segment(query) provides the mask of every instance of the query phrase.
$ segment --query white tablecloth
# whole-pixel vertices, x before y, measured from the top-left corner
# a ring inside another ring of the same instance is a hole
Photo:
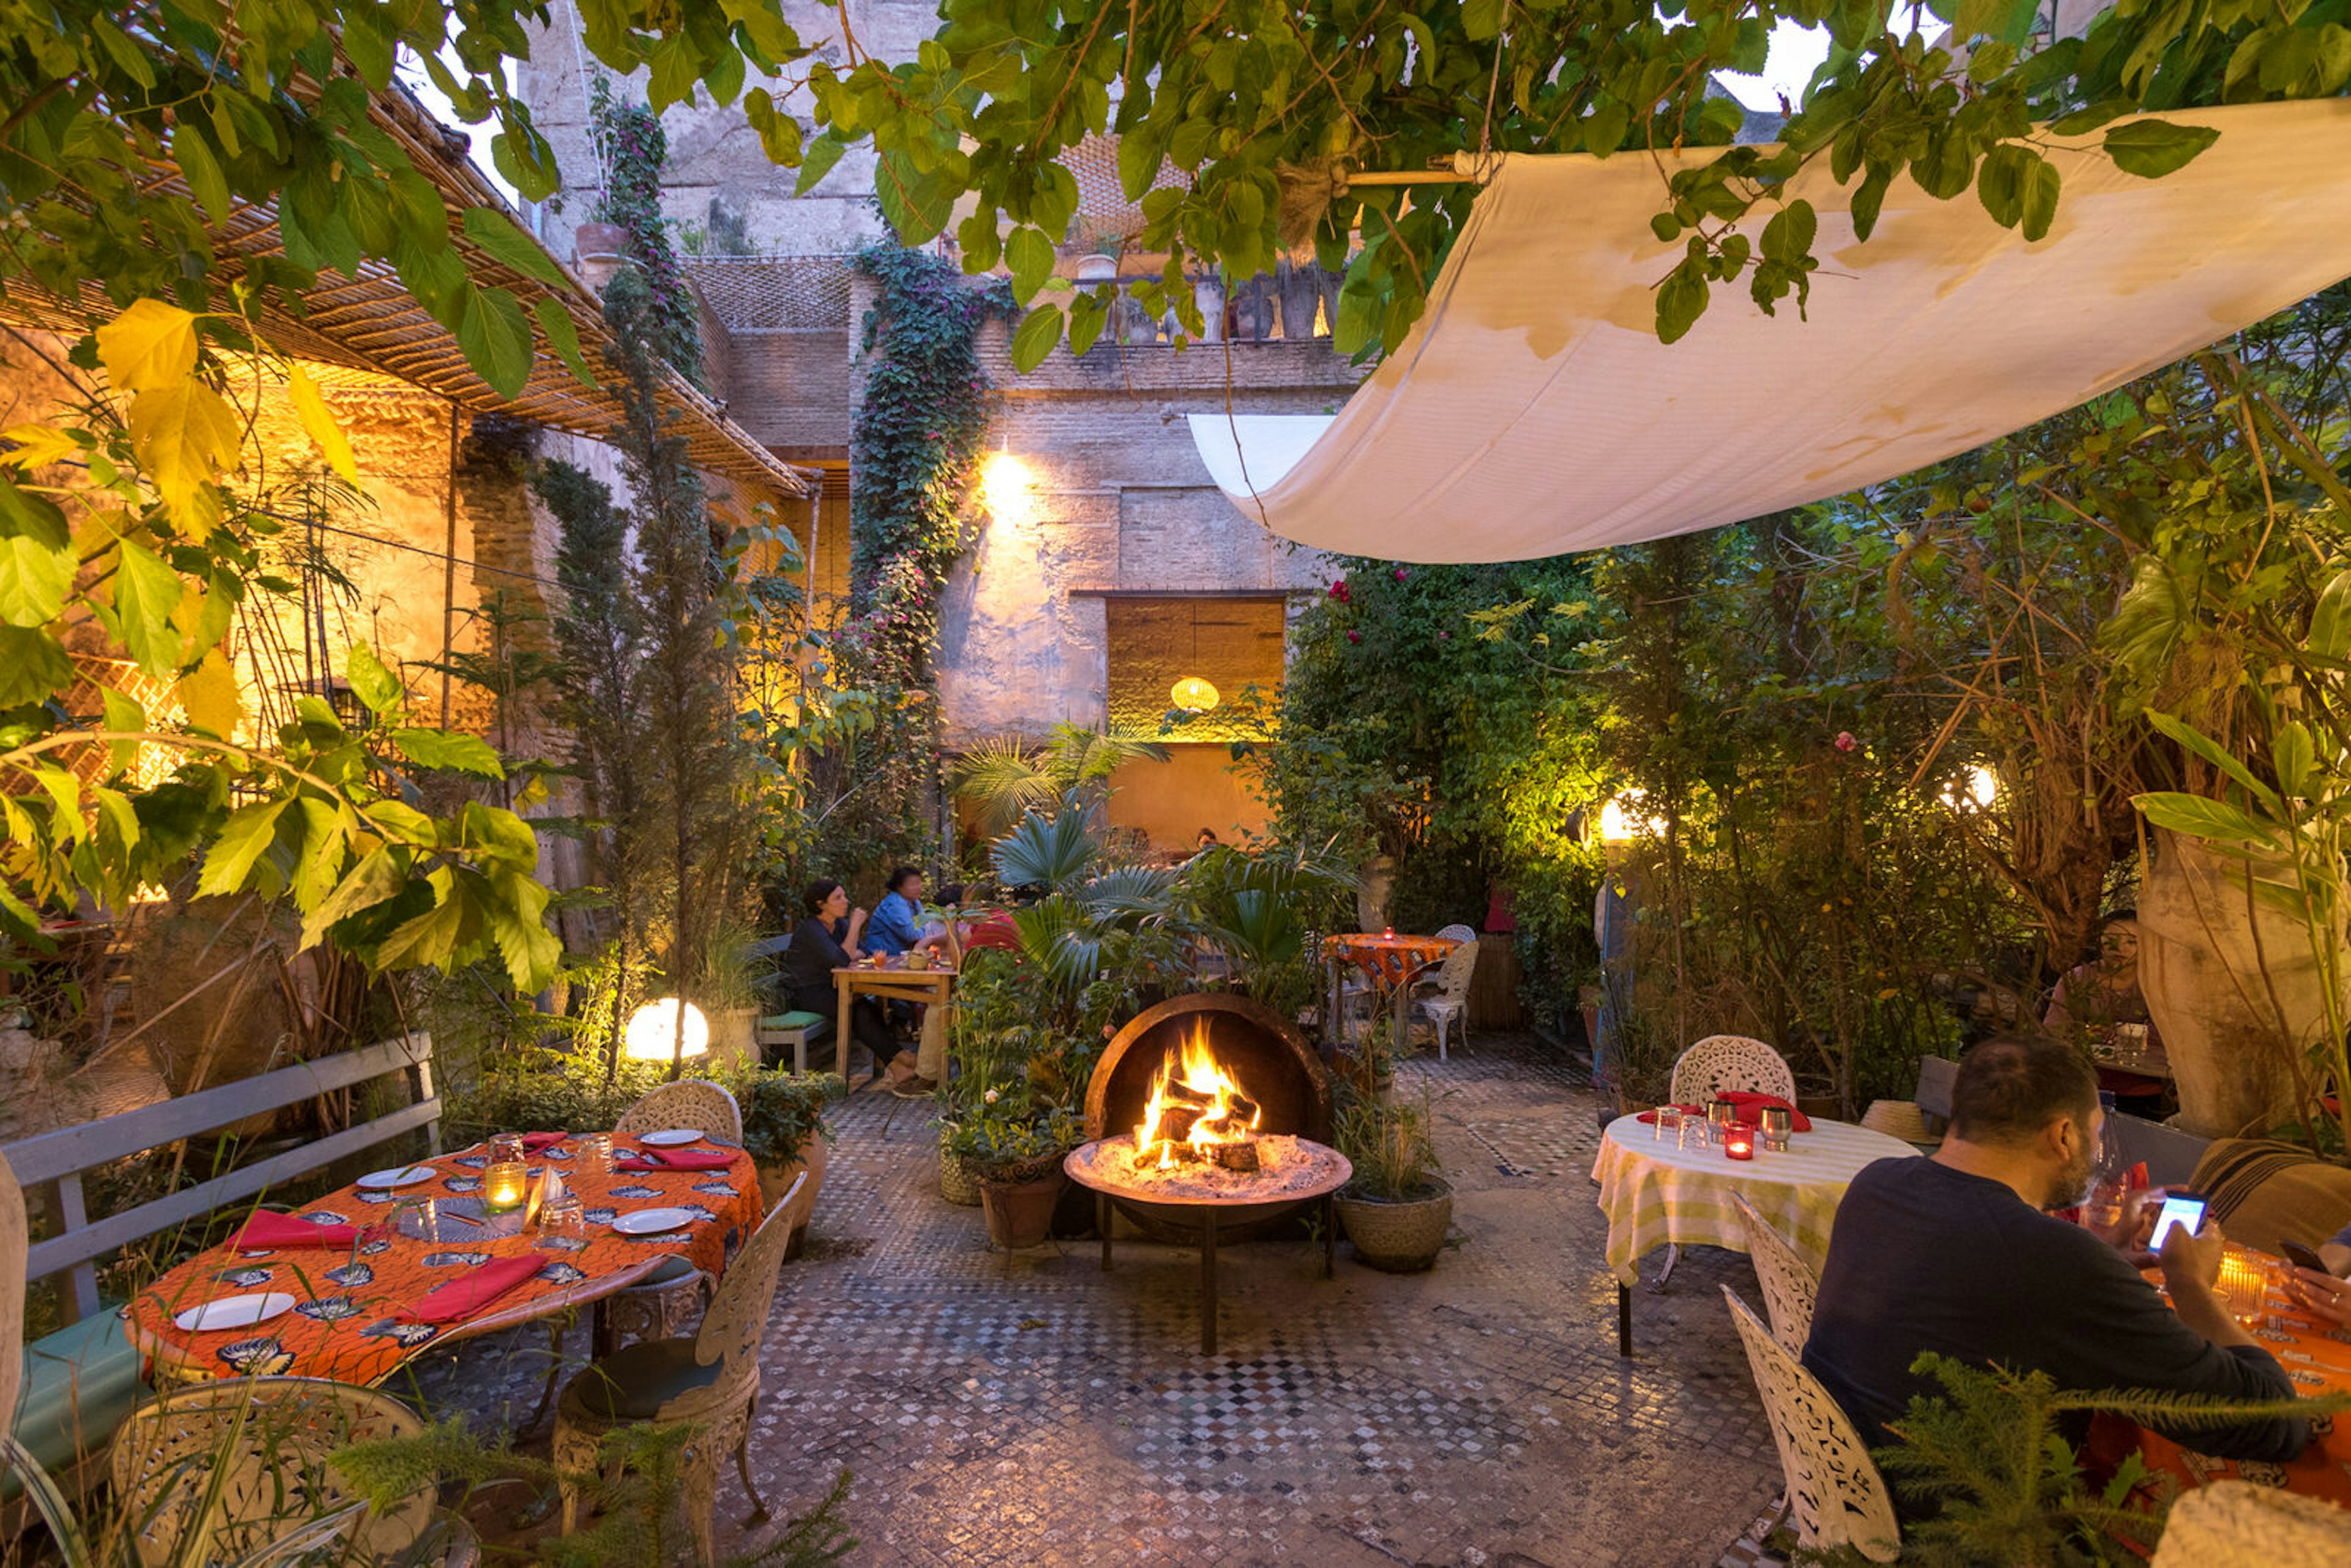
[[[1652,1249],[1671,1243],[1712,1245],[1746,1252],[1745,1236],[1729,1195],[1736,1190],[1818,1268],[1824,1260],[1835,1211],[1852,1177],[1866,1165],[1886,1157],[1916,1157],[1918,1151],[1908,1144],[1853,1124],[1816,1119],[1810,1133],[1794,1134],[1786,1153],[1758,1148],[1752,1161],[1731,1161],[1719,1146],[1693,1144],[1686,1148],[1653,1138],[1653,1127],[1628,1114],[1609,1124],[1592,1174],[1600,1186],[1599,1205],[1610,1222],[1606,1260],[1621,1283],[1636,1284],[1638,1260]]]

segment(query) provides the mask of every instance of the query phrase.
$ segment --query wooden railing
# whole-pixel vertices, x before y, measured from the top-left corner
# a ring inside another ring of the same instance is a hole
[[[251,1199],[290,1180],[423,1126],[436,1153],[441,1103],[433,1084],[430,1035],[416,1033],[9,1144],[2,1152],[20,1185],[43,1198],[50,1233],[26,1251],[26,1282],[66,1275],[59,1303],[65,1322],[89,1315],[99,1309],[94,1262],[120,1249],[231,1204]],[[322,1095],[397,1073],[408,1078],[413,1103],[380,1116],[128,1209],[91,1220],[87,1212],[81,1176],[96,1168]]]

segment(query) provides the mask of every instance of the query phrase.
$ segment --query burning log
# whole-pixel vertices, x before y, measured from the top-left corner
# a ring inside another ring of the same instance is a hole
[[[1164,1101],[1205,1111],[1217,1104],[1217,1093],[1213,1088],[1196,1088],[1178,1077],[1169,1077],[1160,1085],[1159,1092]]]
[[[1245,1140],[1240,1142],[1215,1145],[1212,1151],[1217,1164],[1231,1172],[1248,1173],[1259,1171],[1261,1163],[1259,1151],[1254,1140]]]
[[[1245,1130],[1256,1127],[1260,1113],[1260,1105],[1235,1087],[1228,1092],[1226,1098],[1226,1114]]]
[[[1162,1142],[1179,1145],[1186,1142],[1193,1128],[1206,1112],[1206,1105],[1164,1104],[1159,1108],[1156,1123],[1151,1128],[1145,1145]]]

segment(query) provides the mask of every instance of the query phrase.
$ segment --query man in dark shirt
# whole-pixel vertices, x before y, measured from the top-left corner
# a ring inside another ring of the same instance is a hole
[[[2043,1212],[2085,1199],[2104,1125],[2094,1071],[2074,1050],[2055,1040],[2000,1038],[1980,1044],[1963,1061],[1954,1089],[1951,1133],[1933,1157],[1879,1160],[1855,1176],[1838,1211],[1803,1361],[1874,1445],[1916,1395],[1942,1392],[1908,1370],[1920,1352],[1934,1351],[1978,1365],[2047,1373],[2066,1390],[2149,1389],[2249,1400],[2289,1399],[2294,1391],[2281,1366],[2240,1327],[2213,1289],[2223,1245],[2216,1228],[2193,1236],[2175,1228],[2159,1256],[2173,1303],[2169,1306],[2113,1241]],[[2205,1453],[2281,1463],[2296,1456],[2309,1437],[2304,1420],[2280,1418],[2235,1427],[2184,1429],[2169,1434]]]

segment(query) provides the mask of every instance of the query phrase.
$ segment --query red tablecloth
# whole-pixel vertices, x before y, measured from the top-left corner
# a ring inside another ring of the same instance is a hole
[[[1341,959],[1353,963],[1384,986],[1394,986],[1426,966],[1440,961],[1459,944],[1451,939],[1415,935],[1343,934],[1327,936],[1322,944],[1325,960]]]
[[[2149,1467],[2171,1477],[2186,1487],[2220,1479],[2235,1479],[2275,1487],[2351,1507],[2351,1424],[2339,1417],[2314,1419],[2314,1438],[2299,1458],[2287,1465],[2227,1460],[2201,1454],[2119,1417],[2101,1414],[2094,1426],[2088,1448],[2090,1460],[2103,1472],[2135,1447]],[[2250,1332],[2278,1358],[2299,1393],[2351,1392],[2351,1332],[2315,1318],[2273,1286],[2262,1322]]]
[[[349,1249],[207,1250],[166,1274],[121,1311],[131,1340],[183,1378],[291,1374],[372,1385],[435,1339],[458,1336],[483,1319],[522,1321],[540,1311],[559,1311],[601,1279],[674,1252],[716,1276],[756,1228],[764,1210],[751,1157],[738,1149],[726,1170],[611,1173],[588,1168],[567,1143],[531,1155],[533,1179],[543,1166],[557,1169],[589,1212],[588,1241],[578,1250],[535,1251],[529,1234],[433,1243],[397,1234],[387,1225],[360,1243],[355,1260]],[[415,1163],[434,1168],[436,1179],[390,1191],[348,1187],[298,1212],[328,1224],[387,1222],[400,1198],[478,1197],[486,1154],[477,1148]],[[464,1320],[444,1326],[402,1320],[402,1310],[444,1281],[493,1260],[526,1254],[544,1260],[538,1273]],[[172,1322],[178,1312],[217,1298],[265,1291],[294,1295],[295,1309],[250,1328],[188,1333]],[[662,1207],[692,1208],[697,1217],[684,1230],[639,1239],[622,1235],[604,1223],[615,1213]]]

